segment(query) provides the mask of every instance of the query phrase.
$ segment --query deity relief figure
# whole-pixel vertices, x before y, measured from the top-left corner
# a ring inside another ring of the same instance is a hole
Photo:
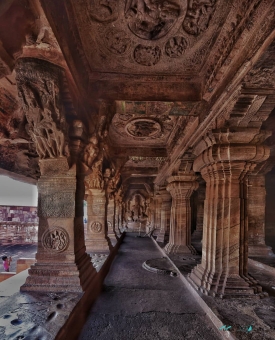
[[[60,102],[58,78],[50,79],[49,74],[36,70],[36,64],[30,62],[31,71],[28,71],[28,67],[19,67],[17,70],[17,78],[19,94],[27,121],[26,130],[32,139],[36,146],[36,150],[40,159],[53,158],[68,156],[68,147],[65,138],[64,132],[66,132],[67,127],[64,114],[62,114],[60,107]],[[33,80],[36,76],[39,81]],[[30,77],[28,82],[25,80]]]
[[[91,170],[93,163],[98,155],[99,151],[99,149],[97,145],[98,143],[97,137],[95,135],[91,137],[90,136],[88,145],[86,146],[84,150],[83,161],[86,164],[87,168],[88,166]]]
[[[143,205],[142,204],[141,196],[139,195],[135,195],[135,203],[131,208],[131,212],[133,220],[136,221],[141,217],[143,216],[145,210]]]
[[[180,6],[174,2],[170,1],[162,0],[128,0],[126,3],[125,12],[125,16],[128,20],[128,24],[130,29],[134,34],[143,39],[150,40],[155,40],[160,38],[164,36],[171,28],[175,23],[179,16],[180,12]]]
[[[43,241],[44,245],[47,249],[49,249],[57,251],[62,251],[66,248],[68,241],[67,237],[63,231],[61,230],[53,230],[55,231],[48,232],[45,236]]]
[[[90,174],[86,176],[85,180],[85,184],[86,190],[85,189],[86,194],[89,194],[89,190],[92,189],[102,189],[103,187],[102,167],[102,164],[103,160],[101,157],[100,159],[96,161],[93,165],[91,169],[92,171]]]

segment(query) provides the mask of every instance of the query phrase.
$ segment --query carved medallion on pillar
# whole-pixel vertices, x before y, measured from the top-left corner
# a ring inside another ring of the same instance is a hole
[[[261,287],[248,275],[247,268],[247,229],[245,221],[246,199],[246,192],[245,177],[248,172],[253,170],[256,162],[264,161],[269,155],[269,151],[267,147],[259,145],[243,144],[216,144],[203,151],[201,155],[194,161],[194,171],[200,171],[202,176],[206,182],[206,197],[204,205],[203,239],[202,254],[202,262],[193,269],[190,275],[190,280],[196,288],[208,295],[224,297],[231,296],[240,297],[256,293],[261,291]]]
[[[196,254],[196,250],[191,246],[191,216],[190,197],[194,190],[196,190],[198,186],[196,179],[195,173],[191,172],[188,174],[180,175],[176,176],[172,176],[167,179],[168,184],[167,189],[170,193],[172,197],[172,202],[170,222],[170,228],[169,243],[165,247],[165,251],[168,253],[173,253]]]

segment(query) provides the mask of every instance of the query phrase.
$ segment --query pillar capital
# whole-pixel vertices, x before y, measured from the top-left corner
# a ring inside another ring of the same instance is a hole
[[[171,176],[167,179],[168,184],[167,185],[166,190],[170,193],[173,198],[181,199],[190,198],[192,192],[198,188],[199,184],[197,181],[197,176],[192,172],[193,173],[183,175]]]
[[[268,146],[264,145],[240,144],[216,144],[204,150],[195,160],[193,167],[194,171],[199,172],[209,165],[218,164],[222,162],[223,164],[227,164],[227,168],[237,168],[233,164],[251,163],[255,164],[260,163],[264,161],[268,158],[270,154],[270,150]],[[218,167],[217,170],[222,169],[222,167]]]

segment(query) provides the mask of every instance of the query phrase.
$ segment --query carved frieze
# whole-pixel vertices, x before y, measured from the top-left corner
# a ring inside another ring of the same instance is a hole
[[[66,250],[69,244],[69,236],[67,232],[64,228],[59,227],[55,227],[44,232],[41,239],[42,245],[43,246],[45,250],[53,252],[62,252]]]
[[[39,217],[52,218],[50,217],[67,218],[73,218],[75,215],[75,192],[69,192],[63,191],[61,192],[47,192],[39,194],[38,201],[38,213]]]
[[[158,167],[164,163],[167,159],[167,157],[152,157],[134,156],[130,156],[128,161],[125,163],[125,167],[145,167],[149,166],[154,167]]]
[[[69,169],[69,165],[66,157],[61,157],[57,159],[50,159],[52,158],[40,160],[39,162],[40,170],[42,175],[50,176],[58,174],[62,174],[67,173]]]

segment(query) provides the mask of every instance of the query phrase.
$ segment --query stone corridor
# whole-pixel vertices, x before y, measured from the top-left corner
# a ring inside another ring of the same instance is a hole
[[[133,233],[127,233],[104,283],[104,290],[92,308],[81,334],[78,340],[90,340],[94,339],[101,340],[149,340],[166,339],[173,340],[184,339],[213,340],[221,338],[215,329],[211,327],[210,320],[178,277],[174,277],[149,272],[142,268],[143,262],[149,259],[160,258],[161,254],[150,238],[139,238]]]

